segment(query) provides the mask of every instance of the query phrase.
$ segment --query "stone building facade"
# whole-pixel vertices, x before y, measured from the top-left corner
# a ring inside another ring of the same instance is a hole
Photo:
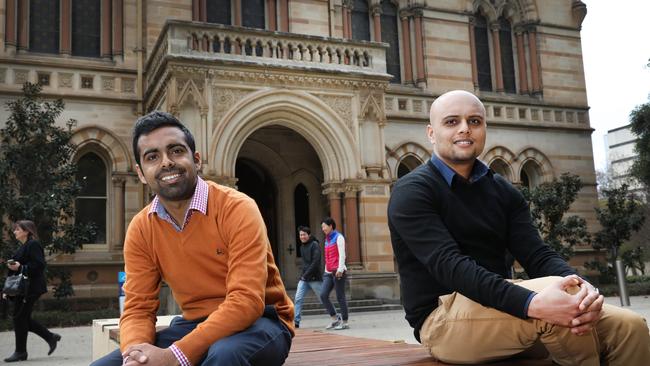
[[[24,81],[41,82],[45,96],[63,98],[67,106],[62,121],[73,117],[81,179],[92,178],[77,203],[78,219],[100,222],[101,235],[74,255],[57,257],[50,263],[72,265],[78,295],[114,295],[117,271],[123,267],[122,249],[125,230],[131,218],[151,200],[148,189],[137,180],[130,144],[130,131],[137,116],[157,108],[171,112],[187,124],[196,137],[204,177],[239,189],[254,197],[263,213],[277,262],[287,287],[295,287],[299,269],[295,228],[306,223],[317,231],[322,216],[333,215],[346,237],[351,297],[399,299],[399,286],[385,218],[392,182],[431,157],[431,148],[425,136],[429,107],[437,95],[455,88],[475,92],[484,102],[488,111],[489,136],[482,160],[514,183],[534,186],[570,171],[581,176],[585,186],[572,210],[594,225],[595,180],[579,29],[587,9],[580,0],[121,0],[6,0],[0,4],[0,103],[17,97]]]

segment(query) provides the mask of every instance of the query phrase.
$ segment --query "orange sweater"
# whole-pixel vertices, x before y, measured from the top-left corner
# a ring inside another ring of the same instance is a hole
[[[261,316],[265,305],[274,305],[282,322],[294,333],[293,326],[294,309],[285,289],[273,257],[264,222],[255,202],[240,192],[208,181],[209,188],[207,216],[197,211],[192,216],[182,232],[177,232],[171,224],[161,219],[155,214],[148,214],[149,205],[135,216],[128,227],[124,248],[125,267],[127,278],[124,288],[126,298],[124,312],[120,321],[121,351],[132,345],[142,343],[154,344],[156,314],[159,304],[158,296],[162,279],[168,283],[185,319],[192,320],[207,317],[196,329],[175,343],[194,365],[212,344],[218,340],[248,328]]]

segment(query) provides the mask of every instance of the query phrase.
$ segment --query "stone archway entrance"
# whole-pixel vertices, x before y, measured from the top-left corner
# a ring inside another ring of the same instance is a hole
[[[299,248],[295,233],[297,225],[307,224],[313,228],[313,232],[320,239],[318,229],[320,219],[327,213],[326,200],[322,194],[323,168],[316,152],[307,140],[292,129],[276,125],[270,125],[254,131],[244,142],[237,156],[235,171],[238,189],[252,197],[258,205],[266,224],[275,259],[287,288],[295,288],[299,274],[301,263]],[[302,198],[296,201],[297,191]],[[300,213],[304,217],[297,217],[295,213]]]

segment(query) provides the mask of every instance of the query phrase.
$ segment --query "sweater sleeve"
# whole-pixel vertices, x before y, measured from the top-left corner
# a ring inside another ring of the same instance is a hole
[[[526,318],[525,307],[528,298],[532,292],[522,287],[511,284],[501,276],[482,267],[472,258],[462,253],[458,244],[445,225],[439,203],[436,197],[436,188],[433,184],[422,179],[407,179],[393,189],[388,210],[390,230],[395,232],[414,257],[421,262],[435,280],[451,292],[456,291],[485,306],[491,307],[521,318]]]
[[[124,285],[125,299],[124,311],[120,320],[120,345],[122,352],[129,346],[141,343],[153,344],[155,340],[155,331],[156,315],[159,305],[159,296],[161,278],[144,238],[141,227],[143,217],[138,214],[132,221],[128,228],[125,239],[124,250],[126,281]]]
[[[345,239],[342,234],[341,236],[340,233],[337,238],[337,245],[339,256],[339,261],[338,265],[337,272],[343,272],[347,270],[345,263],[346,261],[346,244]]]
[[[210,346],[218,340],[244,330],[251,326],[263,313],[265,302],[265,291],[268,274],[267,263],[267,249],[270,245],[267,236],[265,224],[255,202],[246,196],[238,199],[231,200],[221,211],[217,224],[222,228],[229,253],[228,262],[228,273],[226,277],[226,296],[224,302],[190,333],[175,343],[193,364],[197,363]]]
[[[21,263],[21,266],[27,266],[27,272],[28,276],[32,277],[36,277],[37,275],[42,274],[45,269],[45,260],[43,250],[39,242],[34,240],[30,240],[25,244],[26,246],[25,255],[27,259],[26,263]]]

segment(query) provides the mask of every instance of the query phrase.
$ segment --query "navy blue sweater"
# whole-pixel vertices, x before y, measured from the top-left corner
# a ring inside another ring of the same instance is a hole
[[[388,208],[388,220],[393,248],[397,261],[406,316],[409,323],[414,329],[415,336],[419,341],[419,331],[425,319],[438,306],[438,297],[456,291],[477,302],[520,318],[526,319],[527,300],[533,292],[507,282],[509,271],[505,256],[507,249],[523,267],[531,278],[553,275],[565,276],[576,273],[559,255],[543,242],[532,222],[528,205],[521,193],[502,177],[491,172],[472,183],[455,174],[450,187],[433,163],[429,161],[399,180],[393,188]]]

